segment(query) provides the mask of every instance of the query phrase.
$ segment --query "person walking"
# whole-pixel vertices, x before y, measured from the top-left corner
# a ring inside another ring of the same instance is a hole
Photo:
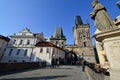
[[[86,61],[83,59],[82,62],[82,70],[84,73],[85,69]]]
[[[55,66],[55,61],[56,60],[52,59],[51,64],[51,68],[54,68]]]
[[[60,63],[59,59],[57,59],[57,67],[59,67]]]

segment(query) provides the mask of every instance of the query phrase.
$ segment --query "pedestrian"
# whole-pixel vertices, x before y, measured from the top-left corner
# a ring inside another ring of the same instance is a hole
[[[60,63],[60,62],[57,58],[57,67],[59,67]]]
[[[82,70],[84,73],[85,69],[86,61],[83,59],[82,62]]]
[[[55,64],[54,66],[55,62],[54,59],[52,59],[51,64],[51,68],[54,68]]]

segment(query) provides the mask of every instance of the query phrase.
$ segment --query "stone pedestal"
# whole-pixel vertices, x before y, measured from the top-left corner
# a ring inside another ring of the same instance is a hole
[[[107,56],[110,66],[110,79],[113,80],[120,80],[120,29],[116,29],[114,30],[103,32],[98,33],[94,35],[94,36],[96,40],[97,41],[103,43],[103,45],[105,53]]]

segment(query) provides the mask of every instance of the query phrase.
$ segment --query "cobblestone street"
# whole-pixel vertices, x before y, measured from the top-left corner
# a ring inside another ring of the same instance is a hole
[[[88,78],[86,72],[82,72],[81,69],[81,67],[79,66],[60,66],[60,68],[53,69],[49,68],[39,69],[31,70],[18,73],[20,72],[16,73],[14,73],[6,75],[1,76],[0,79],[5,80],[88,80]]]
[[[1,74],[0,79],[1,80],[91,80],[89,79],[94,80],[103,80],[101,75],[99,78],[101,79],[91,79],[93,77],[91,77],[93,73],[92,74],[88,74],[90,70],[89,70],[87,67],[85,72],[83,72],[81,71],[81,67],[79,66],[60,66],[60,68],[52,69],[48,67],[46,68],[40,69],[36,69],[24,71],[21,71],[13,72],[5,74]],[[97,76],[95,77],[97,78]]]

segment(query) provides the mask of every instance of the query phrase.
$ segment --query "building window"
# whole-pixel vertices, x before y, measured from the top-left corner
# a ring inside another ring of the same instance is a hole
[[[27,45],[31,44],[30,43],[30,40],[27,40]]]
[[[28,56],[27,55],[28,50],[25,50],[24,56]]]
[[[40,53],[44,52],[43,51],[43,48],[40,48]]]
[[[13,43],[14,45],[16,42],[16,40],[14,40]]]
[[[22,62],[25,62],[25,60],[22,60]]]
[[[62,42],[62,46],[64,43],[65,42]]]
[[[4,45],[4,42],[2,42],[2,45]]]
[[[107,56],[104,54],[103,55],[105,62],[108,62]]]
[[[82,39],[82,36],[80,32],[79,35],[79,39]]]
[[[10,59],[8,62],[12,62]]]
[[[19,55],[20,51],[20,49],[18,49],[16,55]]]
[[[55,53],[55,49],[53,49],[52,53]]]
[[[10,51],[8,55],[10,56],[12,53],[13,49],[10,49]]]
[[[58,43],[59,42],[56,42],[56,46]]]
[[[49,53],[49,48],[47,48],[46,53]]]
[[[27,34],[23,33],[21,34],[25,36]]]
[[[17,62],[17,60],[14,60],[14,62]]]
[[[23,42],[23,40],[20,40],[20,46]]]

